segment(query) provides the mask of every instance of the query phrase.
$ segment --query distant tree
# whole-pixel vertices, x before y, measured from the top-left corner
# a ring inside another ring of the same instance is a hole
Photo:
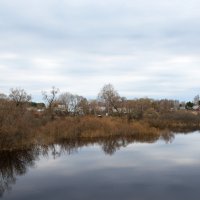
[[[162,99],[158,101],[157,100],[158,106],[158,112],[161,113],[165,113],[170,111],[174,109],[174,100]]]
[[[186,102],[182,101],[182,103],[181,101],[179,105],[179,109],[182,108],[180,109],[185,108],[186,108]]]
[[[7,95],[3,94],[5,93],[0,93],[0,99],[7,99]]]
[[[43,103],[37,103],[37,108],[45,108],[45,104]]]
[[[87,99],[83,97],[82,97],[78,105],[78,106],[80,110],[81,114],[85,115],[89,114],[89,103]]]
[[[107,113],[109,114],[113,113],[113,109],[114,110],[118,113],[120,112],[119,108],[121,103],[121,98],[118,93],[114,88],[113,85],[109,84],[105,84],[99,93],[98,96],[98,100],[103,103],[105,104]]]
[[[82,114],[81,111],[82,113],[80,106],[81,102],[83,101],[84,97],[77,95],[71,95],[70,102],[70,112],[74,114],[75,115]]]
[[[186,103],[185,108],[188,109],[192,109],[194,105],[194,103],[193,103],[189,101],[189,102]]]
[[[174,110],[177,110],[181,107],[179,106],[180,104],[178,100],[174,100],[173,102],[173,106]]]
[[[75,115],[84,114],[84,115],[89,113],[89,104],[86,98],[83,97],[78,95],[69,93],[70,92],[67,92],[60,94],[58,98],[58,103],[64,105],[67,112]]]
[[[63,105],[64,105],[67,112],[69,113],[70,111],[71,98],[72,94],[68,92],[67,92],[60,94],[58,98],[58,102]]]
[[[200,98],[199,95],[197,95],[195,96],[193,101],[194,105],[199,105]]]
[[[16,88],[11,88],[10,91],[9,97],[11,101],[12,101],[17,105],[15,106],[24,105],[26,103],[28,103],[31,99],[31,95],[27,94],[25,90],[24,89]]]
[[[45,104],[44,103],[30,102],[28,105],[31,107],[40,108],[44,108],[45,106]]]
[[[127,100],[126,103],[126,111],[128,119],[128,120],[133,119],[142,119],[143,117],[144,112],[149,109],[149,108],[154,107],[154,110],[156,106],[157,108],[157,106],[153,104],[152,100],[147,98],[139,98],[141,99]]]
[[[153,108],[151,108],[147,109],[144,113],[144,118],[147,119],[157,119],[159,117],[159,113],[154,110]]]
[[[88,104],[89,108],[89,113],[94,115],[99,114],[100,114],[100,112],[97,100],[90,100]]]
[[[46,103],[47,104],[47,108],[50,110],[52,109],[53,105],[56,101],[57,99],[56,95],[58,94],[59,90],[60,89],[56,88],[53,86],[49,93],[49,95],[46,91],[42,91],[43,99]]]
[[[54,85],[48,94],[46,91],[42,91],[43,99],[44,100],[46,104],[48,109],[47,112],[49,116],[50,114],[52,121],[54,118],[54,112],[53,107],[56,102],[57,98],[56,94],[57,95],[59,91],[59,89],[57,88],[55,88]]]
[[[30,102],[30,106],[33,107],[37,107],[37,103],[35,102]]]

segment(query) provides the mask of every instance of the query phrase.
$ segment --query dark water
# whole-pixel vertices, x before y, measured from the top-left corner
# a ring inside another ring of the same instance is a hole
[[[33,147],[29,149],[10,151],[0,151],[0,198],[4,200],[22,200],[26,199],[33,200],[51,200],[55,199],[84,200],[100,200],[104,199],[113,200],[129,200],[154,200],[158,199],[167,200],[195,200],[200,199],[200,132],[194,132],[189,134],[185,134],[168,135],[164,139],[152,138],[141,139],[141,142],[130,139],[115,139],[103,141],[92,141],[65,142],[47,147]]]

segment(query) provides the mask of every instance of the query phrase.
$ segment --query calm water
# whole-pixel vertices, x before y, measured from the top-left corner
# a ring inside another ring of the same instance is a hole
[[[0,151],[0,198],[4,200],[22,200],[26,199],[33,200],[51,200],[55,199],[84,200],[100,200],[104,199],[113,200],[129,200],[154,200],[158,199],[167,200],[200,200],[200,132],[195,132],[187,135],[181,134],[166,136],[165,140],[147,139],[136,142],[132,140],[127,141],[118,139],[114,140],[94,142],[79,142],[70,144],[66,142],[58,145],[53,145],[49,147],[34,147],[27,150],[9,151]]]

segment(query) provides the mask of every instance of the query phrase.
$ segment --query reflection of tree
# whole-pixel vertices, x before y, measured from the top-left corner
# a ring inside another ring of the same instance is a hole
[[[105,154],[113,155],[111,154],[113,154],[122,147],[126,147],[129,144],[133,144],[131,143],[137,142],[144,143],[142,142],[151,143],[155,142],[160,138],[164,140],[167,144],[169,142],[171,143],[174,138],[174,134],[171,132],[166,131],[166,132],[161,135],[161,137],[157,134],[152,134],[146,135],[148,134],[142,135],[140,134],[129,137],[112,137],[104,138],[106,137],[98,138],[81,138],[74,140],[62,140],[58,142],[60,148],[59,152],[54,146],[55,145],[51,145],[51,149],[52,153],[56,157],[60,156],[63,152],[70,154],[76,152],[77,152],[78,148],[85,146],[96,144],[100,145]]]
[[[172,143],[173,140],[175,136],[173,132],[168,131],[166,132],[161,133],[161,139],[162,139],[167,143]]]
[[[26,173],[28,168],[29,167],[33,167],[34,165],[34,161],[38,158],[39,152],[37,148],[32,148],[34,149],[22,150],[4,151],[0,151],[0,196],[2,196],[5,191],[6,190],[10,189],[10,185],[15,183],[17,174],[18,175],[22,175]]]
[[[0,197],[2,197],[4,192],[6,191],[4,190],[10,190],[10,184],[16,183],[14,182],[16,181],[15,177],[8,177],[10,176],[6,177],[3,177],[1,173],[0,176]]]
[[[64,154],[71,154],[76,152],[79,148],[90,145],[97,144],[102,147],[103,153],[111,155],[113,154],[122,147],[126,147],[129,144],[136,142],[147,142],[151,143],[156,141],[161,137],[156,135],[149,135],[149,136],[145,135],[144,136],[140,135],[135,135],[131,137],[125,137],[91,138],[81,138],[74,140],[62,140],[56,143],[58,144],[45,145],[38,147],[39,146],[32,147],[28,149],[7,151],[5,150],[0,151],[0,198],[5,191],[10,189],[10,185],[14,184],[16,180],[16,176],[20,176],[25,174],[29,167],[33,167],[37,159],[41,156],[46,157],[50,154],[55,158],[59,157]],[[166,142],[170,142],[174,139],[174,134],[170,132],[165,132],[161,136]]]
[[[128,145],[128,141],[126,139],[122,138],[112,138],[114,139],[110,139],[103,141],[101,145],[102,145],[102,148],[106,155],[107,154],[111,155],[113,154],[122,147],[124,147]]]

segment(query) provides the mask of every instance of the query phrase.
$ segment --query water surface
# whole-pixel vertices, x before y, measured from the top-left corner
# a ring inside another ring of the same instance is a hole
[[[42,200],[46,199],[51,200],[55,199],[84,200],[100,200],[104,199],[115,200],[122,199],[129,200],[153,200],[157,199],[168,200],[187,200],[189,199],[196,200],[200,198],[200,145],[199,147],[200,135],[199,131],[188,134],[183,134],[169,135],[164,139],[148,139],[139,141],[118,139],[90,142],[75,142],[73,143],[65,142],[47,147],[36,146],[29,149],[10,151],[0,151],[0,195],[2,200]]]

